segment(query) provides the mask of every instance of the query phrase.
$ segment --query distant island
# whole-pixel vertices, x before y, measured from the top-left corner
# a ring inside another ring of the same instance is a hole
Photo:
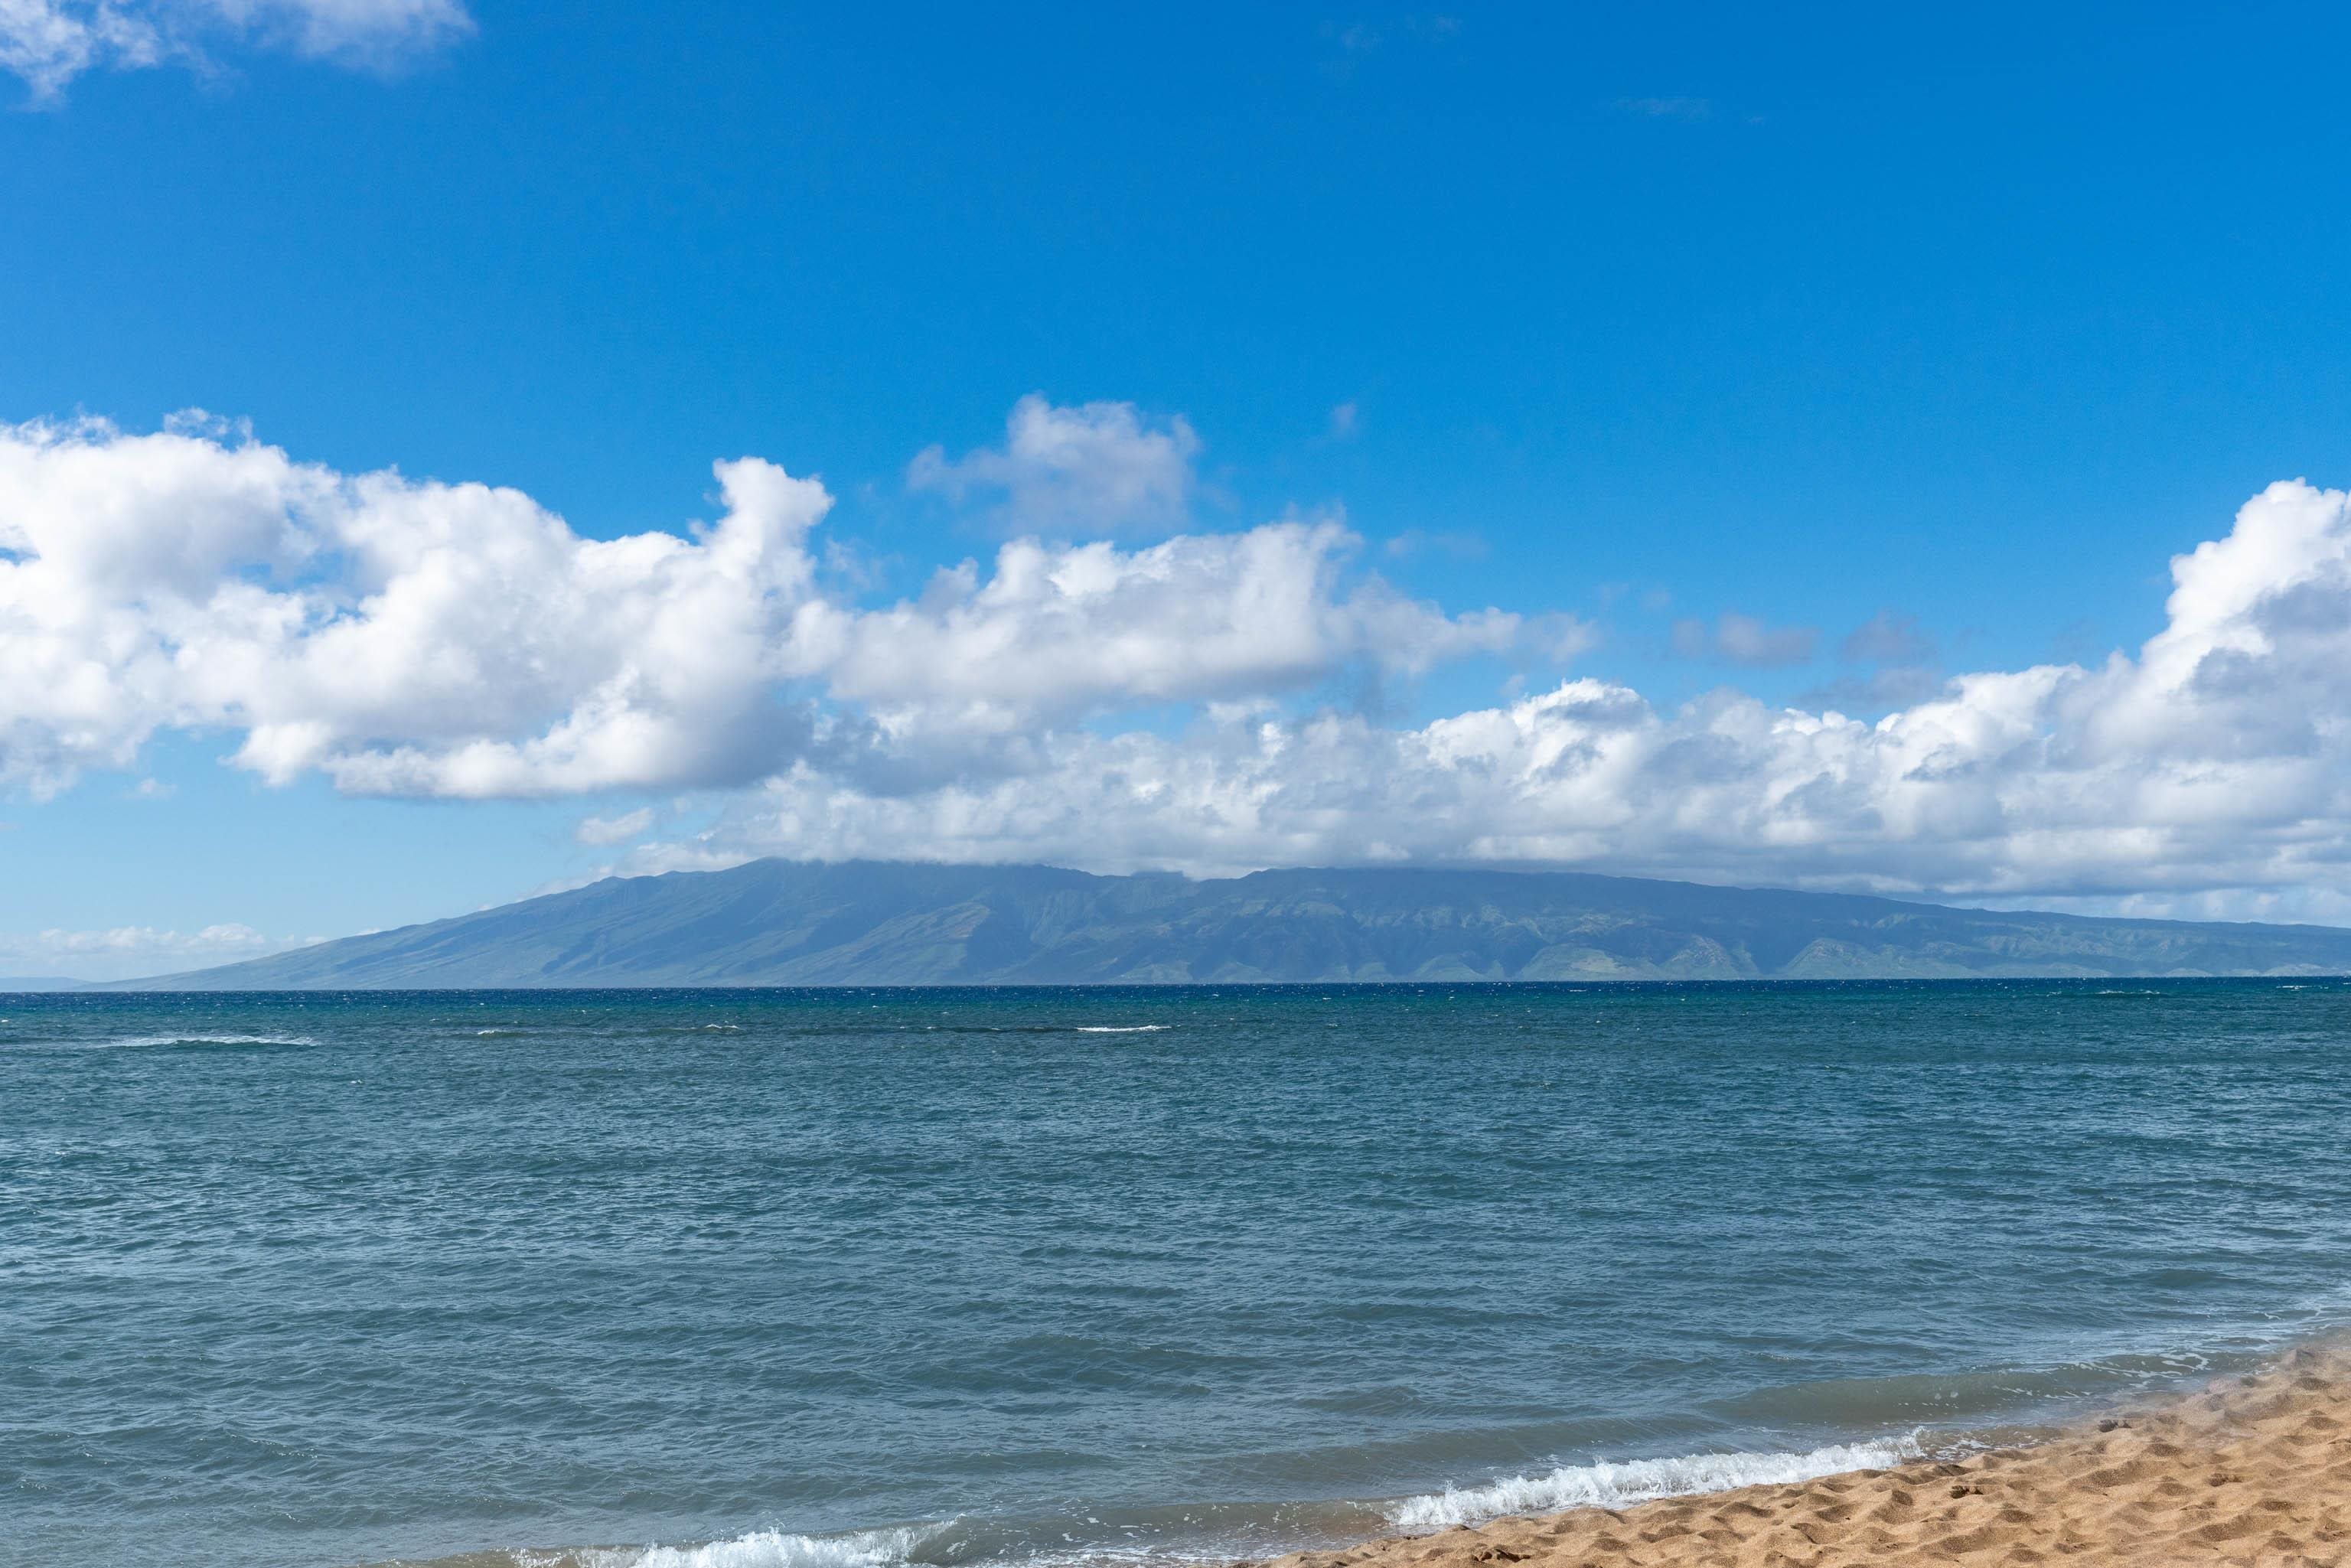
[[[2291,976],[2351,973],[2351,930],[2323,926],[2160,921],[1953,908],[1877,897],[1735,888],[1573,873],[1397,869],[1280,870],[1201,882],[1169,873],[1105,876],[1038,865],[970,866],[862,862],[825,864],[765,860],[723,871],[622,878],[440,921],[319,944],[277,956],[106,988],[213,989],[1430,981],[1569,981],[2041,977]]]

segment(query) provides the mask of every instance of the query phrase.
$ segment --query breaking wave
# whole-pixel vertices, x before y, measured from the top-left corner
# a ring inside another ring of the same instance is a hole
[[[959,1519],[834,1534],[801,1534],[769,1529],[696,1545],[585,1548],[499,1554],[517,1568],[911,1568],[957,1562],[1017,1564],[1021,1568],[1100,1568],[1217,1563],[1375,1534],[1381,1521],[1398,1532],[1417,1533],[1510,1515],[1552,1513],[1582,1507],[1610,1507],[1755,1485],[1797,1482],[1845,1471],[1886,1468],[1925,1455],[1918,1433],[1907,1437],[1819,1448],[1804,1452],[1732,1452],[1577,1466],[1379,1503],[1290,1504],[1238,1510],[1257,1516],[1254,1528],[1212,1539],[1188,1531],[1107,1531],[1098,1540],[1063,1535],[1051,1542],[1027,1530],[1006,1535]]]
[[[836,1535],[809,1535],[766,1530],[701,1545],[590,1549],[559,1553],[517,1555],[518,1568],[892,1568],[907,1562],[914,1549],[939,1533],[946,1526],[934,1524],[857,1531]]]
[[[1483,1486],[1411,1497],[1389,1506],[1386,1517],[1397,1529],[1415,1532],[1473,1523],[1506,1515],[1548,1513],[1581,1507],[1614,1507],[1663,1498],[1725,1490],[1751,1485],[1798,1482],[1844,1471],[1887,1468],[1925,1454],[1917,1436],[1902,1438],[1820,1448],[1804,1452],[1726,1453],[1563,1467],[1541,1476],[1508,1478]]]

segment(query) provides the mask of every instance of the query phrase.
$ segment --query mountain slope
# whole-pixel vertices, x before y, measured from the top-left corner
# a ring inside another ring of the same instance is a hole
[[[1956,909],[1871,897],[1729,888],[1582,873],[1419,870],[1286,870],[1201,883],[1163,873],[1109,878],[1052,868],[758,862],[726,871],[621,879],[425,925],[350,938],[194,974],[124,983],[151,989],[1293,981],[2098,976],[2351,973],[2351,931],[2331,927],[2165,922]]]

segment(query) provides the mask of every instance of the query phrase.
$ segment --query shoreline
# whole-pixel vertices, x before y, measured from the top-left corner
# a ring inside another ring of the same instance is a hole
[[[1916,1563],[2260,1564],[2262,1568],[2335,1567],[2351,1560],[2351,1352],[2304,1346],[2247,1375],[2218,1377],[2198,1391],[2145,1397],[2030,1444],[1684,1495],[1635,1503],[1505,1516],[1429,1533],[1387,1535],[1346,1547],[1294,1552],[1236,1568],[1865,1568]]]
[[[1289,1505],[1355,1512],[1361,1535],[1341,1525],[1312,1546],[1113,1549],[1068,1542],[1050,1552],[963,1557],[973,1542],[951,1539],[966,1517],[807,1534],[770,1527],[693,1542],[477,1549],[376,1563],[373,1568],[902,1568],[965,1560],[1012,1568],[1114,1568],[1158,1562],[1171,1568],[1894,1568],[1931,1565],[2241,1563],[2252,1568],[2351,1565],[2351,1339],[2338,1330],[2238,1372],[2136,1393],[2053,1423],[1918,1430],[1797,1451],[1727,1451],[1574,1466],[1543,1476],[1382,1500]]]

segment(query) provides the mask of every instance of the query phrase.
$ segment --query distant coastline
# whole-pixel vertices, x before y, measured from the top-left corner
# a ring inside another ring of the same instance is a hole
[[[1958,908],[1870,896],[1729,887],[1575,873],[1392,869],[1284,870],[1197,883],[1170,874],[1102,876],[1054,867],[767,861],[722,871],[619,879],[440,921],[329,942],[222,967],[106,985],[127,989],[493,988],[872,985],[1266,983],[2294,977],[2351,974],[2351,930],[2323,926],[2164,921]]]

